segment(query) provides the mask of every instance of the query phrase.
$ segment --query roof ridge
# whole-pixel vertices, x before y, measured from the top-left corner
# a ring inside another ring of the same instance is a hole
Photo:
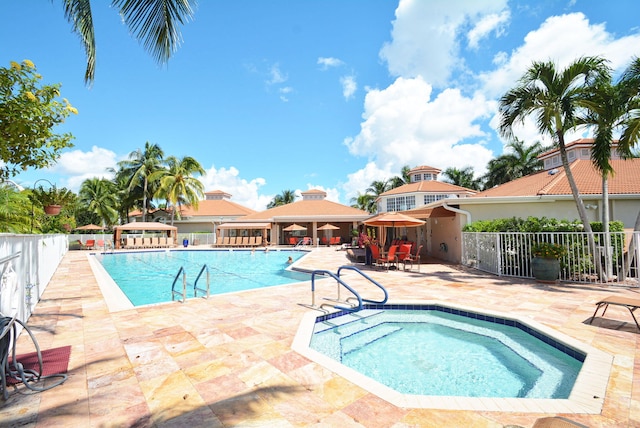
[[[563,165],[561,169],[555,168],[544,172],[548,174],[555,169],[558,170],[558,173],[554,174],[554,178],[550,181],[537,192],[537,195],[545,195],[557,184],[566,176],[565,170]],[[572,167],[575,162],[568,167],[572,168]]]

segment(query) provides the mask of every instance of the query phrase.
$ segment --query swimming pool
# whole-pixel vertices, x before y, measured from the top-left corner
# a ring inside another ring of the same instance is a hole
[[[279,250],[275,251],[225,250],[168,250],[164,251],[153,251],[102,253],[93,254],[95,258],[135,307],[172,301],[172,285],[180,269],[183,268],[187,279],[187,298],[194,297],[194,282],[205,264],[209,270],[210,294],[219,294],[305,281],[311,278],[309,274],[285,269],[291,265],[287,261],[290,256],[294,263],[307,253],[300,251]],[[206,274],[198,282],[198,288],[206,288]],[[179,290],[183,289],[181,275],[177,281]]]
[[[607,354],[543,326],[511,316],[445,304],[428,303],[365,305],[365,310],[354,313],[343,311],[325,315],[308,314],[301,323],[293,345],[294,350],[397,406],[404,407],[540,412],[597,413],[601,410],[612,359]]]

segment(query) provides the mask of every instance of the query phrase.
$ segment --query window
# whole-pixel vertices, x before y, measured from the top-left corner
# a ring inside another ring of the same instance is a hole
[[[424,195],[424,203],[425,205],[439,200],[448,198],[450,196],[447,194],[426,194],[428,195]]]
[[[387,198],[387,212],[403,211],[415,208],[415,196],[400,196],[393,198],[394,197]]]

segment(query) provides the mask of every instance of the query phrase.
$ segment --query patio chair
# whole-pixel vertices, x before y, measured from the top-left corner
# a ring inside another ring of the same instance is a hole
[[[293,246],[297,245],[298,242],[297,238],[293,237],[290,237],[289,240],[289,244],[291,245],[295,245]]]
[[[85,248],[88,249],[95,249],[95,240],[93,239],[88,239],[85,244]]]
[[[392,245],[389,250],[389,251],[386,256],[381,256],[377,259],[377,263],[386,267],[388,271],[391,265],[392,264],[396,264],[396,269],[397,267],[397,262],[396,251],[397,253],[399,247],[396,245]]]
[[[374,266],[378,265],[378,260],[380,257],[380,249],[377,245],[373,244],[374,245],[370,245],[370,249],[372,254],[372,265]]]
[[[397,254],[397,258],[398,262],[402,262],[403,264],[403,269],[406,270],[406,267],[407,263],[411,263],[412,267],[413,266],[413,262],[411,252],[411,244],[400,244],[399,247]]]
[[[135,247],[135,243],[133,238],[126,238],[126,241],[125,248],[130,249],[134,248]]]
[[[152,237],[151,240],[151,247],[156,248],[158,248],[160,246],[159,243],[159,237]]]
[[[592,323],[599,309],[602,307],[604,308],[601,317],[604,317],[609,305],[623,306],[628,309],[635,323],[640,331],[640,325],[634,314],[635,311],[640,308],[640,299],[628,297],[611,295],[603,299],[596,303],[597,306],[592,317],[591,318],[589,324],[593,324]]]
[[[411,269],[413,269],[413,264],[417,262],[418,268],[418,272],[420,272],[420,268],[421,258],[420,254],[421,250],[423,247],[423,245],[421,245],[417,248],[416,253],[412,255],[410,251],[407,256],[402,260],[405,263],[404,268],[406,271],[406,262],[410,262],[412,266]]]

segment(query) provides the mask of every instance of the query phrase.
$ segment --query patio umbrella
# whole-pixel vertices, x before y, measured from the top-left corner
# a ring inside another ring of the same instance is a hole
[[[73,230],[102,230],[106,229],[104,227],[93,224],[89,224],[83,226],[77,227]]]
[[[323,231],[330,230],[339,230],[340,228],[331,224],[328,223],[324,225],[320,227],[319,226],[317,230],[325,230]]]
[[[416,227],[424,224],[426,222],[404,214],[396,212],[387,212],[375,216],[364,221],[364,224],[370,226],[377,226],[382,227],[384,233],[384,227],[390,227],[394,229],[397,227]],[[384,242],[384,236],[381,236],[381,242]]]
[[[307,229],[306,227],[299,225],[294,223],[294,224],[291,225],[284,228],[283,227],[283,231],[291,232],[294,231],[306,231]]]

